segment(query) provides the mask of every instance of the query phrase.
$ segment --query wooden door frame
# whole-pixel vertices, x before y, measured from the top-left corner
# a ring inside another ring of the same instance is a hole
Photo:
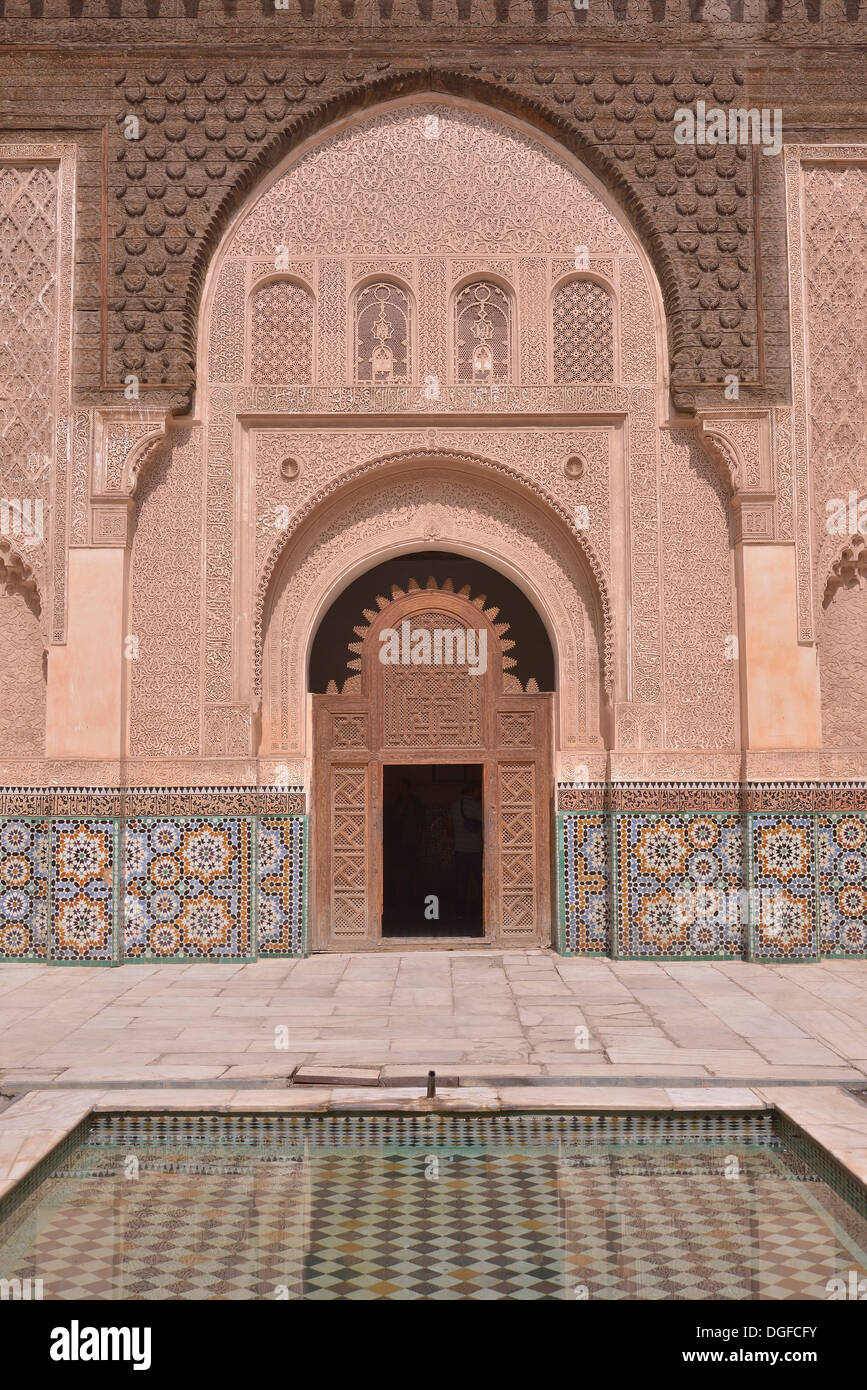
[[[467,598],[442,590],[416,590],[378,616],[369,629],[359,676],[351,679],[344,694],[313,695],[313,790],[311,812],[312,862],[310,928],[312,950],[329,952],[378,950],[514,948],[552,944],[554,872],[552,852],[554,694],[522,692],[516,680],[511,690],[503,678],[502,651],[492,622]],[[454,763],[482,766],[484,815],[483,877],[484,937],[381,938],[383,883],[382,802],[383,766],[444,765]],[[386,741],[382,672],[370,668],[380,630],[397,620],[433,610],[454,618],[486,624],[489,634],[488,670],[482,695],[480,739],[476,745],[408,747]],[[518,804],[503,809],[503,786],[521,777],[522,768],[533,788],[529,819]],[[364,784],[364,806],[338,806],[334,799],[341,781],[359,787]],[[518,874],[507,886],[504,881],[504,835],[517,825],[520,842],[508,846],[508,854],[517,862]],[[504,903],[512,903],[517,919],[531,909],[534,927],[503,923]],[[357,873],[360,852],[365,856],[364,883],[345,884],[346,871]],[[360,930],[340,930],[345,904]],[[336,844],[335,822],[340,822],[345,843]],[[364,766],[365,779],[348,775],[352,768]],[[529,868],[532,893],[521,887]],[[364,892],[366,908],[358,911],[358,895]],[[357,847],[363,814],[363,852]],[[521,743],[521,732],[530,728],[531,738]]]

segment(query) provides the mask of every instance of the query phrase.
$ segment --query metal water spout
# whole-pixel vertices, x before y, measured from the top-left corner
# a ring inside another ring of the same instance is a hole
[[[436,1075],[435,1070],[429,1070],[427,1077],[427,1084],[426,1099],[434,1099],[436,1096]]]

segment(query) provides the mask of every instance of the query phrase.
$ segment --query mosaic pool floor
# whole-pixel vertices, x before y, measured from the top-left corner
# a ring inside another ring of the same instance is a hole
[[[641,1299],[829,1299],[829,1280],[867,1277],[867,1221],[773,1131],[768,1120],[746,1116],[689,1131],[659,1123],[640,1133],[617,1117],[554,1118],[532,1128],[507,1115],[485,1125],[463,1116],[457,1125],[431,1116],[418,1121],[294,1119],[291,1125],[263,1124],[183,1131],[135,1118],[96,1120],[0,1227],[0,1278],[40,1279],[47,1299]]]

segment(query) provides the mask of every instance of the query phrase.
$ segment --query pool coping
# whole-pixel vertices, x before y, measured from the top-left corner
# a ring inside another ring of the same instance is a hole
[[[280,1091],[243,1089],[147,1088],[42,1089],[26,1093],[0,1114],[0,1199],[6,1196],[90,1115],[118,1112],[159,1113],[415,1113],[506,1112],[510,1111],[645,1112],[773,1111],[793,1123],[867,1190],[867,1106],[847,1090],[833,1086],[678,1087],[530,1086],[444,1088],[430,1101],[416,1088],[321,1087],[307,1086]]]

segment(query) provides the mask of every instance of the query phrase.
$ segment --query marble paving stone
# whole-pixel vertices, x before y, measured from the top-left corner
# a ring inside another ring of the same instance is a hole
[[[425,1066],[560,1069],[566,1076],[586,1069],[619,1077],[646,1075],[816,1081],[856,1081],[867,1075],[867,962],[838,959],[794,967],[779,963],[618,961],[559,957],[541,950],[458,954],[439,950],[384,957],[339,956],[251,963],[131,964],[100,972],[76,965],[60,970],[39,964],[0,964],[0,1079],[26,1075],[42,1086],[58,1075],[121,1081],[132,1075],[160,1079],[207,1079],[231,1068],[233,1078],[281,1075],[292,1066]],[[274,1055],[274,1029],[288,1027],[291,1052]],[[587,1048],[575,1049],[575,1027],[587,1028]]]

